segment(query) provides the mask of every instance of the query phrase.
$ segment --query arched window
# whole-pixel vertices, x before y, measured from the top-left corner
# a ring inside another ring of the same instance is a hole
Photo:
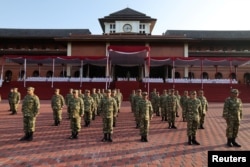
[[[207,72],[203,72],[202,75],[202,77],[200,78],[205,79],[209,79],[209,76]]]
[[[33,71],[32,77],[39,77],[40,75],[38,70],[34,70],[36,71]]]
[[[190,79],[194,79],[194,73],[193,72],[189,72],[188,75],[189,80]]]
[[[5,73],[5,80],[6,82],[10,82],[12,78],[12,71],[11,70],[7,70]]]
[[[60,73],[60,77],[66,77],[67,75],[66,71],[61,71]]]
[[[19,72],[19,79],[23,79],[25,72],[26,71],[22,70]]]
[[[223,77],[222,73],[218,72],[215,74],[215,79],[222,79]]]
[[[46,76],[48,78],[52,77],[53,76],[53,72],[51,71],[47,71]]]
[[[175,78],[181,78],[181,76],[179,72],[175,72]]]
[[[244,83],[249,84],[250,84],[250,73],[245,73],[244,76]]]
[[[236,74],[235,73],[231,73],[229,76],[230,79],[235,79],[236,81]]]

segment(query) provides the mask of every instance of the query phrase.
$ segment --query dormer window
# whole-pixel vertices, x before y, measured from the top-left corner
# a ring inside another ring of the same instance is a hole
[[[139,33],[141,34],[145,34],[145,26],[146,28],[145,24],[140,24],[139,27]]]
[[[110,23],[110,33],[115,33],[116,32],[116,28],[115,23]]]

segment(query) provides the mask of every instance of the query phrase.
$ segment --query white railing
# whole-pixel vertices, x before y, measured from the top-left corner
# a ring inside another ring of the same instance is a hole
[[[229,79],[202,79],[204,80],[200,79],[189,79],[185,78],[181,79],[180,78],[172,80],[174,79],[171,78],[169,78],[165,80],[168,83],[174,83],[172,82],[179,83],[210,83],[223,84],[227,84],[231,83],[234,84],[238,84],[238,81],[234,79],[233,80]]]

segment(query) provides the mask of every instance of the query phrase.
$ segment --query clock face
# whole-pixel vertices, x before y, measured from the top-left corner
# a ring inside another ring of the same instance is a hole
[[[123,31],[126,32],[131,32],[132,30],[132,26],[129,24],[125,24],[123,27]]]

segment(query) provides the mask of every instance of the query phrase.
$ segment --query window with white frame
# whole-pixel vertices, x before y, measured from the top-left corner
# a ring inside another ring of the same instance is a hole
[[[110,23],[110,33],[115,33],[115,28],[116,30],[115,24],[116,23]]]

